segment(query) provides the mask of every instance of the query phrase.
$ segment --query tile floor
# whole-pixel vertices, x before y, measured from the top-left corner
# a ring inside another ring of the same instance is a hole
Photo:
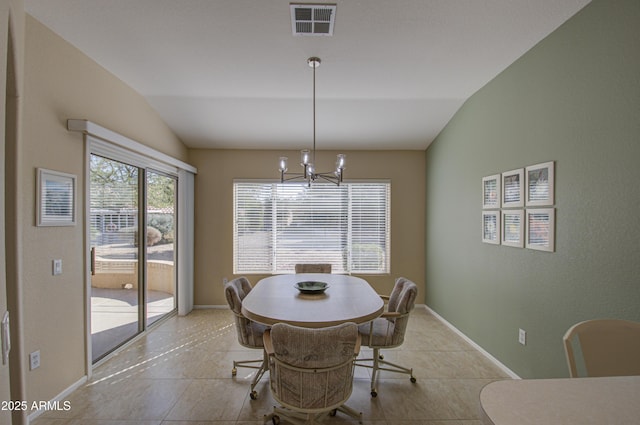
[[[197,310],[185,317],[173,317],[95,369],[91,380],[66,398],[72,408],[67,411],[49,411],[35,420],[34,425],[252,425],[262,424],[262,417],[276,404],[269,393],[267,373],[256,389],[259,393],[257,401],[249,398],[249,386],[254,370],[239,368],[237,377],[231,378],[232,359],[259,358],[260,352],[243,348],[237,343],[233,317],[228,310]],[[378,397],[370,398],[370,369],[356,368],[354,389],[348,405],[364,413],[364,423],[374,425],[482,425],[479,419],[479,392],[483,386],[494,380],[509,379],[507,375],[423,308],[418,306],[412,314],[405,342],[400,348],[384,351],[385,358],[414,368],[417,383],[412,384],[406,375],[382,372],[377,386]],[[339,413],[336,417],[327,418],[326,424],[356,424],[355,420]],[[371,355],[370,350],[363,349],[362,355]]]

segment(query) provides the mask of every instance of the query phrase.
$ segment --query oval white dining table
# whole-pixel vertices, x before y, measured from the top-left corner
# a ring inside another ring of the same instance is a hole
[[[383,312],[384,306],[383,300],[364,279],[347,275],[331,274],[289,274],[272,276],[260,280],[243,300],[242,305],[242,314],[252,320],[267,325],[271,325],[282,322],[297,326],[316,328],[332,326],[347,322],[352,322],[359,324],[368,322],[376,318]],[[295,284],[303,281],[315,281],[324,282],[329,285],[325,292],[320,294],[302,294],[295,288]]]

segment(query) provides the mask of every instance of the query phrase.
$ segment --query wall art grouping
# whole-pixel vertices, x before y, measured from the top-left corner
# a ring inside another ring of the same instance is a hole
[[[482,241],[486,243],[553,252],[555,247],[554,169],[554,162],[551,161],[484,177],[482,179]]]

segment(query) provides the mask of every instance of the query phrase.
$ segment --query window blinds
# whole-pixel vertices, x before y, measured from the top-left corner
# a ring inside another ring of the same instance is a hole
[[[390,229],[390,182],[344,183],[340,186],[329,184],[315,184],[310,187],[305,185],[256,182],[234,182],[234,273],[293,273],[296,263],[331,263],[334,273],[389,273]]]

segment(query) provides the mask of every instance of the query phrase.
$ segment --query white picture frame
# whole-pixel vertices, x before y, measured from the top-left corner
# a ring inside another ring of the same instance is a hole
[[[502,210],[501,225],[501,239],[502,245],[513,247],[522,248],[524,247],[525,224],[524,219],[524,210]]]
[[[500,245],[500,210],[493,210],[491,211],[482,211],[482,242],[486,243]]]
[[[482,178],[482,208],[485,209],[500,208],[501,196],[501,174],[494,174],[496,175],[487,176]]]
[[[525,201],[527,206],[552,206],[554,203],[554,162],[551,161],[526,167],[525,172],[525,177],[526,197]]]
[[[517,169],[502,173],[502,208],[515,208],[524,206],[524,168]]]
[[[36,222],[37,226],[72,226],[76,224],[76,175],[38,168],[37,173],[36,198]]]
[[[555,208],[534,208],[526,210],[526,248],[536,250],[551,252],[555,251]]]

